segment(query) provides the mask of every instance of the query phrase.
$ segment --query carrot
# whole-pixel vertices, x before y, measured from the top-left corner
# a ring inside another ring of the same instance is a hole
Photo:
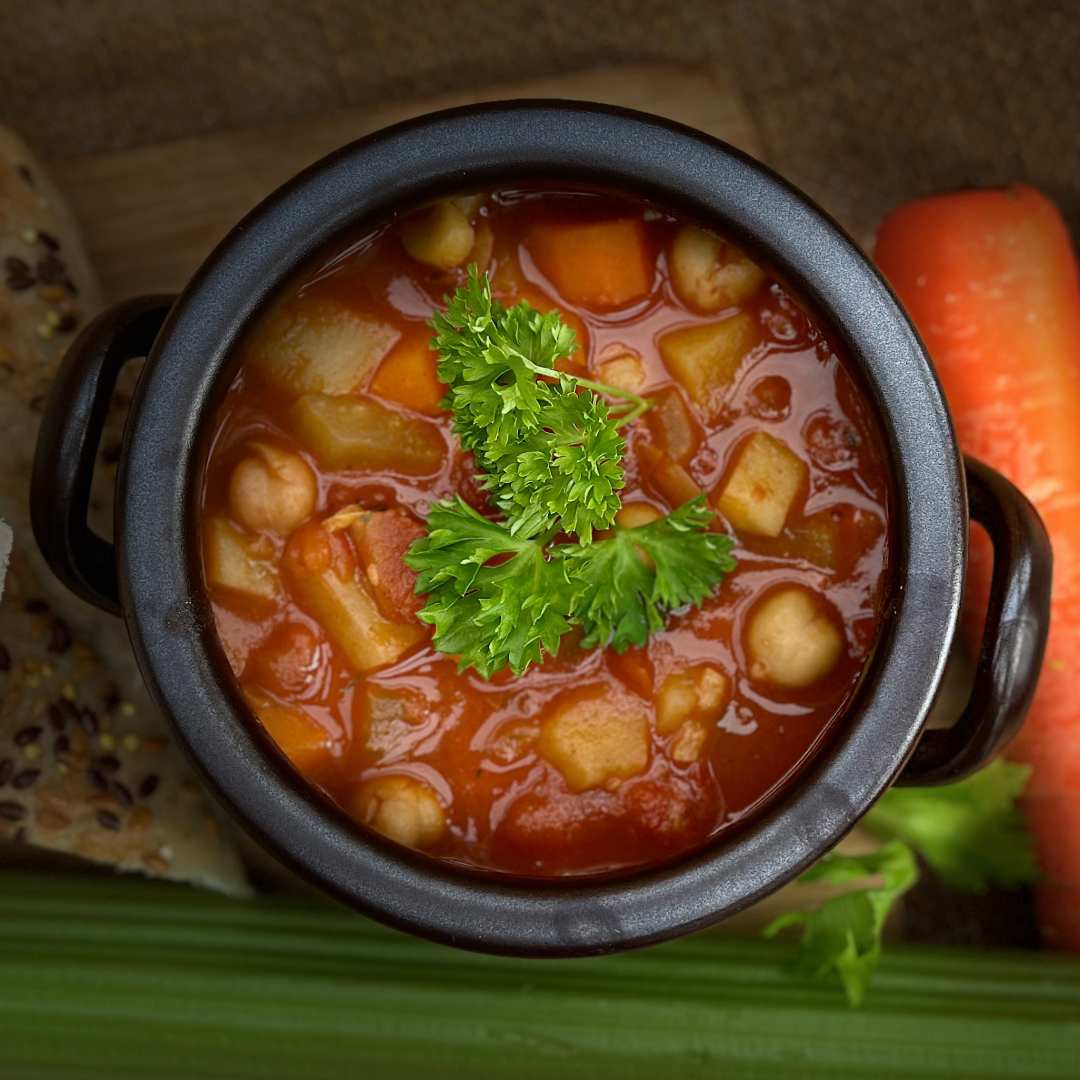
[[[540,269],[565,301],[589,309],[620,308],[647,294],[652,287],[654,274],[646,243],[644,227],[639,217],[592,223],[542,224],[531,229],[526,239],[526,247]]]
[[[307,776],[316,775],[329,761],[334,742],[327,731],[301,708],[275,701],[253,690],[248,690],[247,695],[250,705],[276,744],[295,766]]]
[[[439,404],[448,388],[439,381],[437,374],[438,355],[429,348],[430,333],[424,332],[398,343],[380,364],[370,385],[370,392],[384,399],[392,401],[428,416],[439,416],[442,411]]]
[[[1040,683],[1025,727],[1007,751],[1009,757],[1034,767],[1023,807],[1047,881],[1037,889],[1036,901],[1044,943],[1053,948],[1080,953],[1080,286],[1076,261],[1064,224],[1052,203],[1031,188],[1016,185],[1001,189],[939,196],[904,205],[887,217],[878,233],[876,260],[921,332],[942,382],[963,449],[1009,477],[1036,504],[1050,535],[1056,561],[1050,636]],[[992,559],[985,536],[973,536],[967,619],[970,625],[986,607]]]

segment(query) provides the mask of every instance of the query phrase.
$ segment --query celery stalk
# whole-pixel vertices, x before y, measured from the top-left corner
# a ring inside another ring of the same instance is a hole
[[[788,973],[794,944],[707,934],[646,951],[601,959],[540,963],[466,954],[412,939],[325,902],[270,898],[238,903],[178,886],[128,879],[6,873],[0,876],[0,1077],[40,1080],[242,1078],[306,1080],[360,1076],[501,1078],[700,1077],[838,1080],[847,1077],[977,1079],[1075,1077],[1080,1063],[1080,963],[1052,955],[896,947],[886,956],[866,1006],[852,1012],[839,988]]]

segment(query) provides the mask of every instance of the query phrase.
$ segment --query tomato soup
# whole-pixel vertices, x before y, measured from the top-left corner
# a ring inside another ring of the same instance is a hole
[[[295,767],[363,825],[438,859],[523,876],[612,873],[669,860],[744,822],[781,790],[834,733],[870,652],[887,590],[889,477],[872,414],[840,344],[819,318],[728,241],[646,204],[588,192],[523,189],[451,199],[350,238],[293,288],[248,346],[221,409],[205,476],[201,520],[206,581],[222,645],[251,708]],[[453,430],[428,322],[472,266],[487,277],[495,300],[561,313],[579,347],[557,365],[567,373],[648,399],[647,411],[626,425],[619,527],[632,528],[666,515],[702,493],[716,514],[709,528],[732,537],[735,567],[700,605],[674,609],[641,647],[584,647],[578,629],[520,676],[503,669],[486,679],[434,649],[406,556],[434,502],[459,495],[482,514],[498,518]]]

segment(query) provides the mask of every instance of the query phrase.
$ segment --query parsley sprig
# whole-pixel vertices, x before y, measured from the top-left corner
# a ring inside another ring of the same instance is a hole
[[[828,853],[797,880],[805,884],[824,882],[852,888],[811,910],[786,912],[764,929],[769,937],[792,925],[804,928],[795,968],[810,975],[838,975],[851,1005],[861,1005],[882,955],[882,934],[892,906],[920,880],[919,858],[949,887],[983,894],[991,885],[1007,889],[1041,880],[1033,844],[1017,805],[1031,773],[1030,767],[998,759],[977,773],[957,783],[933,788],[893,788],[886,792],[865,818],[863,823],[886,843],[878,852],[857,856]]]
[[[524,301],[508,309],[492,299],[489,282],[470,267],[468,280],[433,318],[440,379],[450,387],[442,404],[454,412],[454,429],[464,449],[473,451],[483,488],[506,520],[492,522],[458,498],[431,507],[425,536],[415,541],[405,562],[419,574],[416,593],[428,597],[419,618],[435,626],[434,646],[459,658],[459,670],[472,666],[486,679],[506,667],[519,676],[545,652],[555,655],[561,637],[576,625],[583,626],[586,646],[610,644],[620,651],[646,642],[648,634],[663,627],[667,614],[688,605],[699,605],[734,566],[731,538],[708,530],[713,514],[702,495],[655,522],[628,530],[613,526],[624,482],[621,460],[626,444],[618,429],[641,415],[651,404],[644,398],[564,373],[555,366],[576,348],[573,332],[555,312],[543,314]],[[615,528],[611,539],[595,540],[594,532]]]

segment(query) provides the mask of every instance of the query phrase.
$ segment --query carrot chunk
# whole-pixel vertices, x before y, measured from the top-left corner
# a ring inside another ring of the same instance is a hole
[[[526,246],[539,268],[566,302],[589,309],[622,308],[650,292],[654,279],[654,271],[648,252],[644,227],[639,217],[594,223],[545,224],[535,226],[528,235]]]
[[[252,709],[274,741],[290,761],[306,776],[315,776],[329,761],[334,741],[324,727],[299,706],[282,704],[259,691],[248,689],[245,694]]]
[[[435,417],[442,413],[439,403],[447,392],[447,386],[439,381],[437,374],[438,355],[429,348],[430,333],[425,333],[409,337],[394,348],[378,368],[370,385],[371,393],[383,399],[397,403],[422,414]]]
[[[406,566],[403,560],[411,544],[425,533],[424,526],[404,510],[394,509],[365,513],[351,524],[349,528],[377,604],[385,617],[397,622],[414,622],[416,614],[423,605],[423,600],[414,593],[418,574]]]

